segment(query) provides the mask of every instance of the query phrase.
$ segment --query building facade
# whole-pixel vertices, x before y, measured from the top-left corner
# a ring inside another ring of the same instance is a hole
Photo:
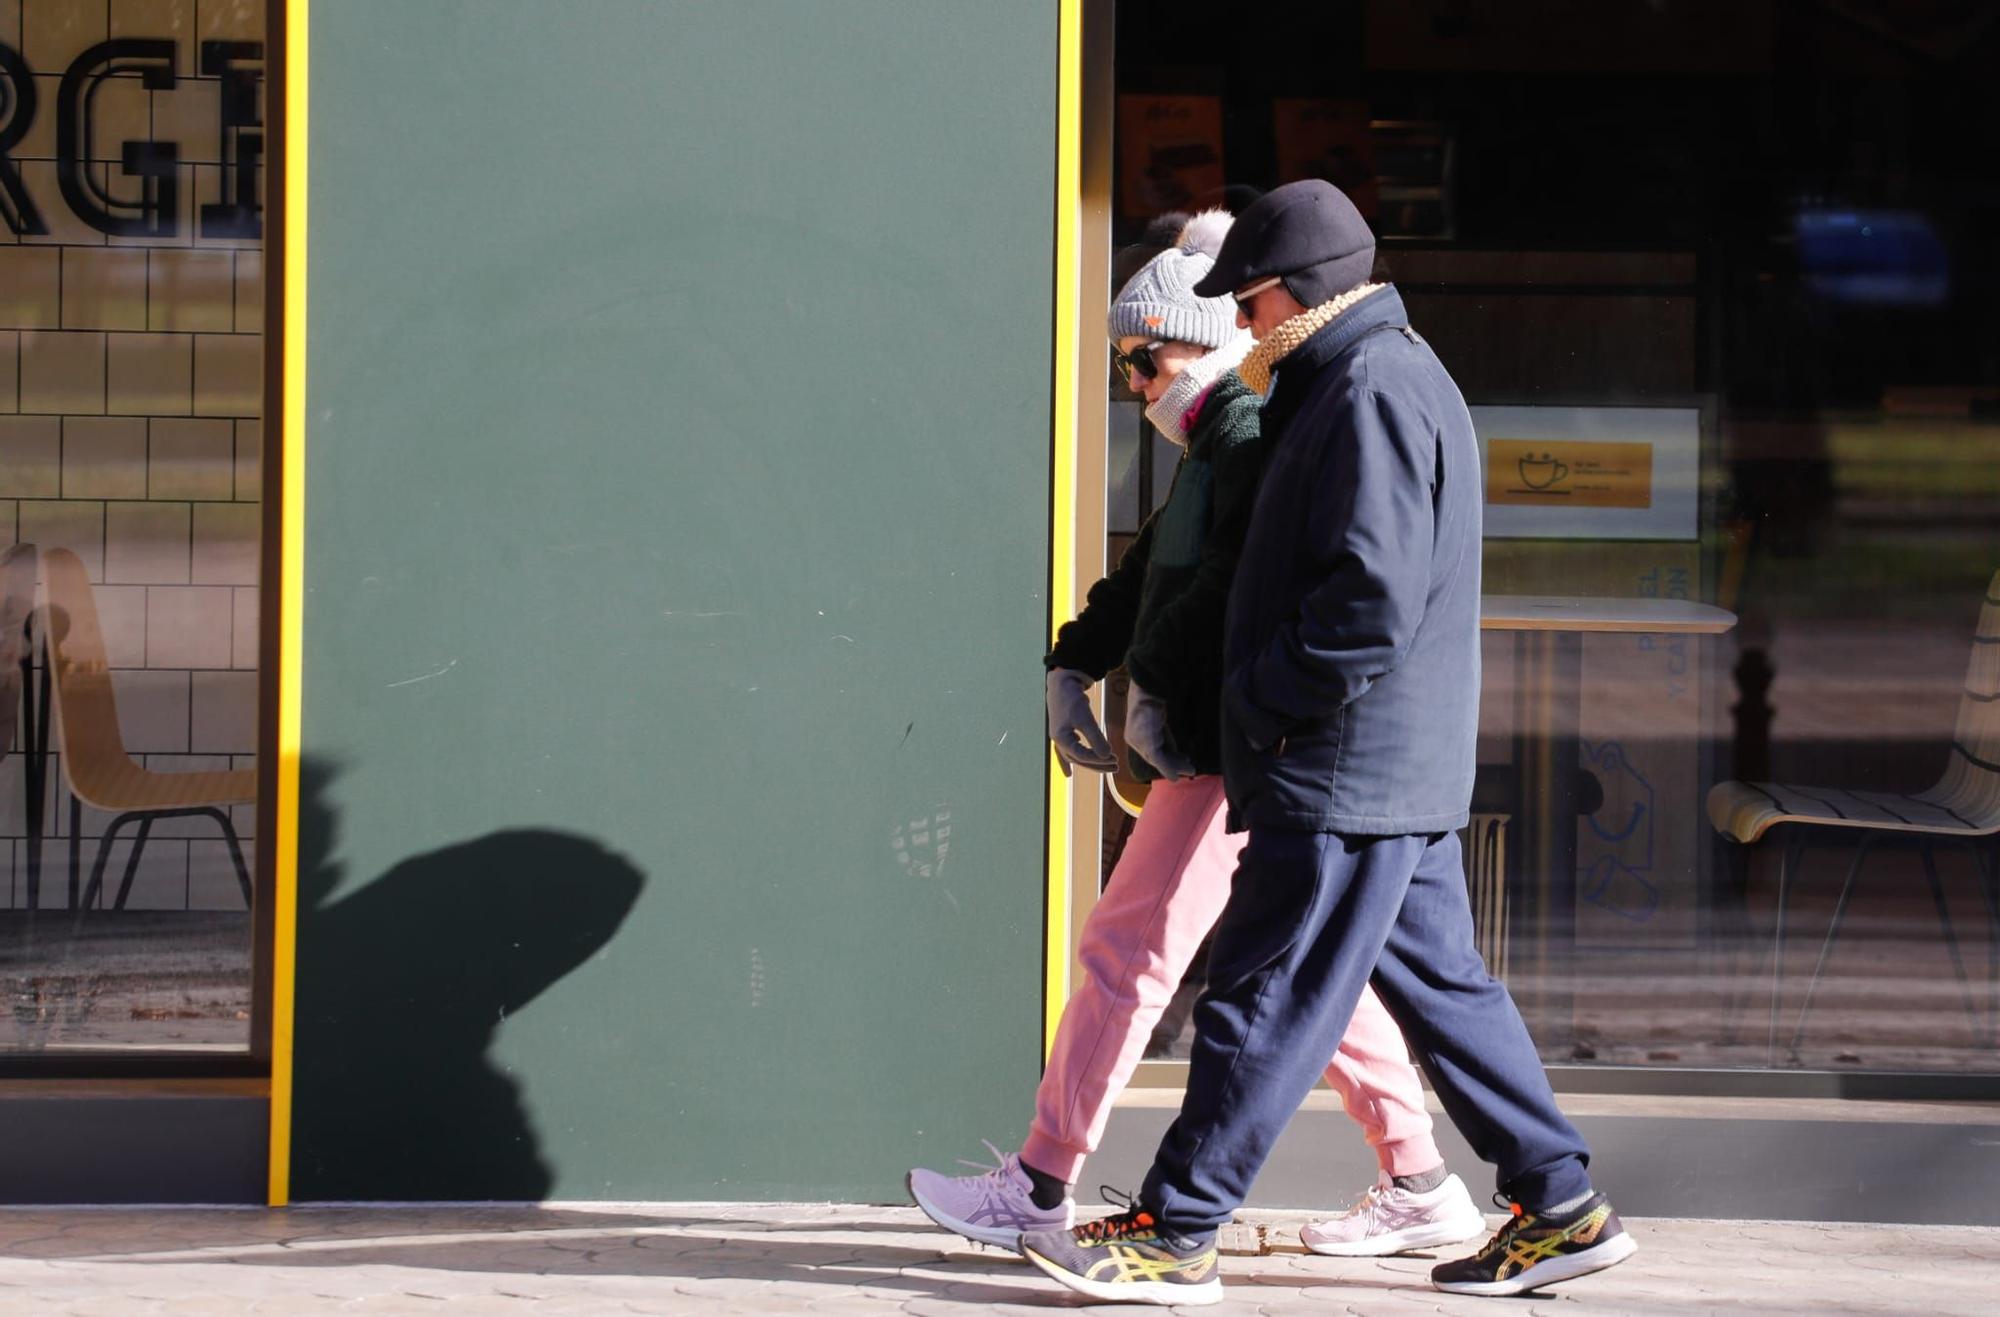
[[[1956,145],[1999,126],[1982,85],[2000,34],[1971,10],[1798,0],[1663,7],[1342,3],[1314,7],[1282,41],[1196,5],[902,0],[693,6],[170,0],[0,0],[0,512],[9,684],[0,822],[12,1035],[0,1041],[15,1202],[899,1198],[901,1170],[1019,1133],[1087,915],[1144,790],[1052,771],[1037,690],[1045,642],[1165,495],[1175,458],[1108,371],[1101,309],[1157,218],[1319,175],[1354,195],[1380,236],[1381,265],[1467,396],[1486,452],[1486,636],[1470,892],[1488,965],[1505,980],[1635,1211],[1985,1221],[2000,1067],[2000,329],[1994,165]],[[1176,1087],[1198,970],[1150,1045],[1141,1088]],[[1823,1176],[1780,1199],[1750,1185],[1824,1146]],[[111,1168],[76,1169],[108,1122],[131,1144]],[[1733,1150],[1691,1189],[1678,1166],[1692,1147]],[[1883,1192],[1883,1168],[1919,1164],[1936,1175]]]

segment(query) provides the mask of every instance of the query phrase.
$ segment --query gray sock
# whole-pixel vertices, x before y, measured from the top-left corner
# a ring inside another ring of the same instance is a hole
[[[1594,1191],[1588,1190],[1583,1194],[1537,1213],[1537,1215],[1553,1215],[1560,1216],[1571,1212],[1580,1207],[1592,1197]]]
[[[1441,1186],[1448,1177],[1448,1169],[1441,1163],[1435,1167],[1419,1174],[1392,1177],[1392,1183],[1395,1188],[1419,1195],[1431,1193]]]

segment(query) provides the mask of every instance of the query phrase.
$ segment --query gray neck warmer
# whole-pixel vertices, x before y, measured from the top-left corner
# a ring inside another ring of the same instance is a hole
[[[1203,393],[1246,358],[1254,343],[1248,331],[1240,331],[1229,342],[1187,363],[1158,401],[1148,406],[1144,415],[1161,434],[1179,446],[1186,447],[1188,440],[1182,424],[1187,411]]]

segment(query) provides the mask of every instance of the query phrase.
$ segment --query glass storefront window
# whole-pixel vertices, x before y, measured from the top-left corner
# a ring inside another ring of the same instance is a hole
[[[1993,27],[1894,7],[1468,5],[1397,2],[1322,5],[1288,17],[1282,39],[1190,4],[1122,7],[1118,15],[1113,246],[1135,243],[1161,211],[1241,205],[1276,184],[1316,175],[1347,189],[1379,233],[1381,268],[1465,394],[1482,437],[1488,479],[1482,739],[1467,872],[1483,953],[1513,990],[1547,1061],[1574,1065],[1979,1074],[2000,1071],[2000,347],[1995,163],[1961,147],[2000,126],[1984,77],[2000,47]],[[1150,1056],[1185,1054],[1185,1012],[1172,1013]],[[1122,817],[1105,811],[1112,854]]]
[[[242,1051],[250,1047],[259,639],[263,265],[261,212],[263,5],[252,0],[175,3],[0,3],[0,329],[0,608],[11,666],[0,758],[0,973],[9,1004],[0,1053]]]

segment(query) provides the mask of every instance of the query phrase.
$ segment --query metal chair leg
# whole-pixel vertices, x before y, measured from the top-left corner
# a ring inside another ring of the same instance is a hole
[[[1836,904],[1826,937],[1815,965],[1788,1050],[1791,1057],[1796,1059],[1818,984],[1843,922],[1857,878],[1866,856],[1876,839],[1876,833],[1864,833],[1856,849]]]
[[[45,668],[40,670],[42,677],[38,682],[34,660],[34,636],[32,619],[23,622],[24,654],[19,667],[23,678],[20,741],[24,767],[26,836],[25,841],[25,874],[28,911],[40,909],[41,865],[45,821],[44,817],[48,735],[47,722],[49,696]]]
[[[1773,983],[1769,1016],[1767,1047],[1767,1065],[1774,1065],[1776,1060],[1776,1037],[1783,987],[1786,916],[1791,886],[1802,858],[1804,842],[1802,837],[1788,841],[1782,853],[1774,924]]]
[[[149,836],[153,820],[150,815],[142,819],[124,870],[119,888],[112,907],[119,910],[124,909],[134,879],[144,846]]]
[[[1984,888],[1989,913],[1989,1032],[1993,1045],[2000,1046],[2000,839],[1996,839],[1986,850],[1986,882]]]
[[[1987,1046],[2000,1047],[2000,845],[1994,844],[1994,839],[1974,839],[1968,843],[1975,866],[1976,881],[1988,918]]]
[[[81,803],[72,790],[70,799],[69,822],[69,867],[67,880],[69,905],[72,910],[80,912],[84,905],[79,898],[79,884],[81,873]]]
[[[216,819],[222,831],[223,837],[228,846],[232,861],[246,907],[250,908],[252,904],[252,886],[248,870],[233,823],[226,810],[216,807],[203,811]]]
[[[1731,875],[1714,889],[1716,906],[1709,949],[1712,959],[1706,972],[1722,985],[1722,1014],[1718,1029],[1718,1042],[1731,1047],[1739,1042],[1749,1026],[1748,1017],[1758,992],[1753,977],[1761,964],[1763,940],[1754,923],[1749,906],[1751,847],[1732,841],[1727,844],[1725,864]]]
[[[1960,983],[1965,1006],[1976,1038],[1980,1030],[1981,1020],[1949,911],[1946,895],[1936,868],[1933,845],[1925,840],[1920,849],[1925,876],[1939,917],[1941,929],[1955,973]]]
[[[121,830],[136,821],[139,827],[124,867],[113,908],[123,909],[136,876],[138,865],[153,824],[161,818],[189,816],[208,816],[217,823],[228,848],[235,874],[247,908],[252,905],[253,891],[249,871],[233,821],[222,807],[205,806],[151,811],[132,811],[118,815],[108,824],[101,839],[88,883],[76,905],[79,922],[83,911],[99,898],[111,848]],[[73,851],[80,845],[73,822],[71,842]]]
[[[120,830],[138,815],[124,814],[115,817],[106,827],[101,837],[90,877],[74,910],[74,924],[80,929],[84,916],[101,891],[103,876],[112,846]]]

